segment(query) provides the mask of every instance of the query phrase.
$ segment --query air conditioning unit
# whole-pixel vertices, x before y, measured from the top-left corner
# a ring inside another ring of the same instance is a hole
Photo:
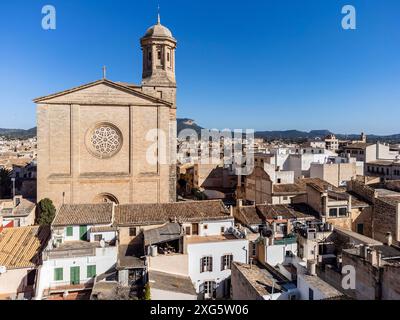
[[[0,266],[0,274],[3,274],[7,272],[7,270],[6,266]]]

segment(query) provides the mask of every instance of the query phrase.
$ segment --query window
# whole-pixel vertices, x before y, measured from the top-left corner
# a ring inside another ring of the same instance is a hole
[[[206,230],[208,230],[208,225],[206,224],[202,227]]]
[[[330,209],[329,210],[329,216],[332,217],[336,217],[337,215],[337,208],[332,208]]]
[[[200,273],[207,272],[212,272],[212,260],[213,260],[211,256],[206,256],[208,257],[203,257],[200,262],[201,262],[200,271]]]
[[[204,283],[204,294],[206,298],[210,298],[214,295],[214,291],[215,283],[214,281],[207,281],[205,282]]]
[[[87,278],[94,278],[96,275],[96,265],[89,265],[91,266],[87,266]]]
[[[279,184],[281,183],[281,179],[279,177],[277,180],[278,185]]]
[[[99,242],[103,239],[102,235],[100,233],[99,235],[95,235],[94,237],[94,241]]]
[[[148,60],[151,61],[152,59],[152,54],[150,51],[148,54]]]
[[[221,227],[221,234],[225,234],[225,227]]]
[[[347,208],[339,208],[339,216],[347,216]]]
[[[252,249],[251,247],[252,252],[252,256],[256,256],[257,254],[257,245],[254,241],[252,244]]]
[[[357,233],[362,234],[363,236],[364,232],[364,224],[357,224]]]
[[[161,60],[161,51],[158,51],[158,60]]]
[[[132,237],[136,237],[137,235],[137,229],[136,227],[133,227],[129,228],[129,236]]]
[[[284,196],[283,199],[285,201],[287,201],[288,200],[288,196]]]
[[[312,289],[310,287],[309,289],[309,300],[314,300],[314,293]]]
[[[170,53],[167,53],[167,60],[169,63],[170,59]]]
[[[231,255],[225,255],[221,257],[221,271],[225,270],[229,270],[231,269],[231,265],[233,260],[233,255],[229,254]]]
[[[63,268],[55,268],[54,271],[54,281],[62,281],[63,279]]]
[[[73,227],[70,226],[66,228],[66,236],[68,237],[72,237],[73,235]]]
[[[189,236],[190,234],[191,236],[191,228],[190,227],[186,227],[185,230],[185,234]]]

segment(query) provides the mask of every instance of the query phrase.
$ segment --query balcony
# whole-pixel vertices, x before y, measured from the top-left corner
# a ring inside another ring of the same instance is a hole
[[[82,241],[75,241],[71,242],[66,242],[61,244],[57,247],[43,252],[43,259],[45,260],[54,259],[73,258],[91,256],[96,256],[96,248],[100,247],[99,243],[94,243]]]

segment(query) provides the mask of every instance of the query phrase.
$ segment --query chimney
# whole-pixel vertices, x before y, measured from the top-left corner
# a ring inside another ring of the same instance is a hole
[[[230,214],[233,218],[234,214],[234,210],[233,206],[230,206]]]
[[[382,254],[379,250],[377,253],[377,266],[380,267],[381,267],[382,263]]]
[[[374,266],[378,264],[377,257],[377,251],[373,249],[370,249],[368,252],[368,261]]]
[[[387,232],[386,235],[386,245],[391,246],[392,246],[393,240],[393,238],[391,232]]]
[[[315,276],[316,274],[316,264],[315,260],[307,260],[307,273],[310,275]]]

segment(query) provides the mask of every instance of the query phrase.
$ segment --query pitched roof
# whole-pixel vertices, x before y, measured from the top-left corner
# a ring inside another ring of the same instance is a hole
[[[273,187],[273,193],[276,194],[291,194],[304,193],[305,191],[305,189],[299,184],[294,183],[292,184],[274,184]]]
[[[305,193],[307,185],[313,186],[311,187],[322,192],[323,191],[330,190],[338,192],[343,192],[343,190],[333,185],[326,181],[319,178],[304,178],[298,179],[295,183],[289,184],[273,184],[273,192],[276,196],[276,194],[298,194]]]
[[[155,97],[144,93],[133,86],[123,83],[114,82],[107,79],[102,79],[89,83],[63,91],[45,96],[37,98],[33,101],[36,103],[40,103],[50,99],[72,93],[85,89],[95,86],[99,84],[105,84],[114,88],[119,89],[151,101],[168,105],[172,106],[173,105],[169,102]]]
[[[149,281],[151,288],[158,289],[158,290],[174,292],[174,293],[178,292],[184,294],[192,295],[197,297],[196,291],[190,278],[191,277],[186,277],[172,274],[149,270]]]
[[[89,225],[110,224],[112,223],[113,213],[113,208],[114,204],[110,203],[102,203],[100,204],[66,204],[62,205],[57,214],[53,222],[52,226],[60,226],[83,225]]]
[[[316,211],[306,204],[292,204],[274,205],[270,205],[258,205],[256,206],[259,213],[267,220],[275,220],[279,215],[284,219],[312,219],[318,216],[318,214]]]
[[[167,242],[179,239],[183,236],[182,230],[181,226],[177,223],[169,223],[161,227],[149,230],[144,231],[144,242],[145,246]]]
[[[258,214],[255,206],[245,206],[243,207],[238,207],[236,211],[235,209],[234,215],[235,219],[239,221],[241,223],[248,226],[253,225],[260,225],[264,222],[263,221]]]
[[[40,253],[46,244],[50,234],[49,228],[36,226],[31,226],[29,227],[12,228],[4,229],[0,234],[0,266],[4,266],[8,269],[31,268],[38,264],[40,260]]]
[[[162,224],[176,220],[179,222],[198,222],[206,220],[214,220],[231,218],[229,211],[220,199],[213,201],[192,201],[172,203],[156,204],[136,204],[120,205],[115,208],[115,223],[118,225],[147,225]]]

